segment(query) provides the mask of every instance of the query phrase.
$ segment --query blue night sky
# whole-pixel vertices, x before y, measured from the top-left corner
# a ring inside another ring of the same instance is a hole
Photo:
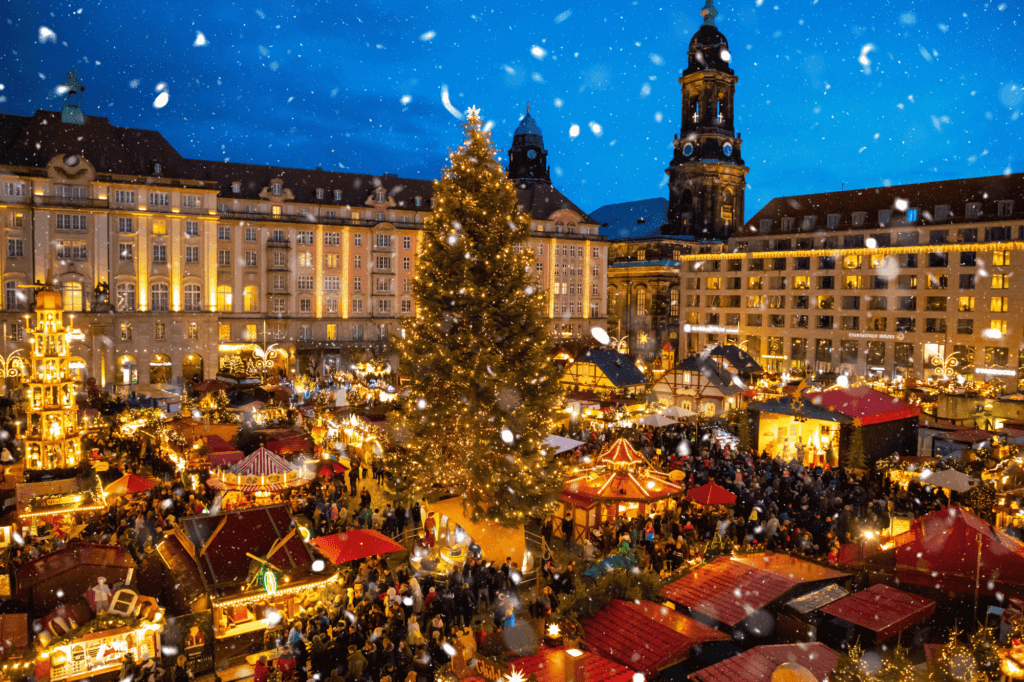
[[[583,208],[667,194],[664,171],[680,121],[679,77],[690,37],[700,24],[701,0],[667,2],[608,0],[504,3],[371,1],[337,2],[98,2],[45,3],[32,0],[0,0],[3,39],[0,43],[0,112],[23,115],[63,106],[55,90],[72,64],[85,84],[84,110],[119,125],[159,130],[185,157],[437,178],[448,150],[462,139],[457,120],[442,102],[445,87],[455,110],[477,105],[492,124],[497,147],[506,149],[528,99],[545,136],[554,184]],[[728,39],[737,76],[736,125],[744,139],[743,155],[750,167],[747,218],[774,196],[872,186],[1022,171],[1022,0],[885,2],[874,0],[718,0],[718,26]],[[155,108],[159,86],[166,95],[166,106]]]

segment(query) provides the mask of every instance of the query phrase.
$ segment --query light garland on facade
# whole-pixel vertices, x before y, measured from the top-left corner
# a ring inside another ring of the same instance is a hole
[[[262,590],[257,594],[218,601],[214,600],[214,605],[218,607],[226,607],[249,604],[303,591],[320,588],[338,581],[339,575],[336,573],[327,578],[319,581],[277,589],[272,593]]]
[[[676,260],[687,262],[696,262],[708,260],[737,260],[759,258],[804,257],[841,256],[866,256],[934,253],[939,252],[979,252],[1024,250],[1024,242],[992,242],[988,243],[964,243],[868,248],[846,248],[778,251],[736,252],[680,255]]]

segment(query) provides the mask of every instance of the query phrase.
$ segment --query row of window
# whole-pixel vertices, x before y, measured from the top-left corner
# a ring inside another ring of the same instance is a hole
[[[812,301],[814,309],[827,310],[836,309],[836,296],[820,295],[815,297],[805,296],[792,296],[791,301],[793,309],[811,309]],[[779,295],[748,295],[746,299],[746,309],[786,309],[786,296]],[[741,308],[741,296],[707,295],[705,299],[705,308]],[[924,297],[923,310],[931,312],[945,312],[950,297],[941,296],[933,297]],[[865,310],[884,311],[889,309],[888,296],[868,296],[863,298]],[[895,298],[895,311],[918,311],[918,296],[901,296]],[[990,297],[989,312],[1009,312],[1009,297]],[[842,296],[840,300],[842,310],[861,310],[862,298],[858,296]],[[957,298],[956,309],[961,312],[975,312],[975,300],[974,296],[961,296]],[[700,308],[701,295],[687,295],[686,302],[688,308]]]
[[[894,215],[903,214],[903,222],[909,224],[917,222],[920,217],[930,222],[945,222],[955,218],[951,205],[936,205],[933,212],[921,211],[919,217],[919,209],[904,205],[895,211],[889,208],[878,210],[876,216],[879,227],[889,225],[893,220]],[[819,218],[815,214],[800,217],[799,224],[797,217],[782,217],[781,226],[783,232],[792,232],[799,226],[799,231],[810,232],[817,228]],[[982,202],[966,202],[964,208],[964,220],[976,220],[982,217]],[[1013,216],[1014,200],[997,200],[996,205],[996,217],[1007,218]],[[865,228],[868,214],[865,210],[850,213],[850,225],[855,228]],[[831,213],[826,215],[826,229],[835,230],[841,226],[843,216],[839,213]],[[759,220],[759,229],[763,233],[771,229],[774,223],[774,219],[767,218]]]
[[[833,256],[817,256],[817,270],[837,270],[837,263],[847,270],[860,269],[866,265],[873,269],[888,268],[895,265],[902,269],[925,266],[933,268],[950,266],[949,253],[945,252],[926,253],[927,258],[919,260],[918,256],[923,254],[899,254],[894,261],[890,261],[891,256],[881,254],[868,256],[849,254],[839,257]],[[755,258],[746,259],[748,271],[786,271],[789,260],[785,257]],[[717,272],[721,270],[721,260],[691,262],[690,272],[704,271]],[[999,267],[1009,266],[1010,262],[1010,251],[992,251],[991,256],[991,265]],[[959,252],[959,259],[961,267],[977,267],[979,263],[976,251]],[[794,257],[793,262],[793,270],[811,270],[812,257]],[[741,272],[743,260],[729,259],[726,268],[730,272]],[[700,278],[691,278],[698,282]]]
[[[857,340],[844,340],[834,343],[832,339],[815,339],[812,347],[806,338],[791,337],[786,345],[784,337],[768,337],[766,347],[774,355],[781,355],[788,346],[789,358],[794,369],[803,369],[808,359],[808,350],[812,351],[811,358],[818,363],[834,363],[837,349],[839,364],[855,365],[863,360],[869,368],[887,365],[887,350],[885,341],[867,341],[863,348]],[[976,350],[975,346],[955,344],[947,357],[955,357],[957,370],[961,372],[972,372],[976,362]],[[915,366],[917,348],[911,343],[895,342],[893,360],[897,367],[910,368]],[[1007,367],[1009,363],[1009,347],[988,346],[982,350],[985,367]],[[761,354],[763,338],[756,336],[747,336],[745,342],[749,351],[756,356]],[[930,357],[923,357],[926,368],[930,366]],[[739,341],[732,336],[733,343]]]

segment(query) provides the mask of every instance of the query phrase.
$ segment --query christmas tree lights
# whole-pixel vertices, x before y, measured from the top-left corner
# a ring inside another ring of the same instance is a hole
[[[518,210],[516,191],[496,159],[495,150],[476,110],[469,110],[463,144],[449,155],[450,164],[434,187],[435,210],[426,222],[425,241],[413,287],[417,302],[417,316],[399,341],[404,374],[411,378],[403,395],[403,418],[398,426],[406,446],[385,456],[399,494],[420,498],[433,491],[461,495],[474,520],[487,519],[508,525],[521,525],[527,516],[542,515],[552,507],[562,488],[564,473],[561,463],[545,453],[541,443],[551,430],[553,409],[560,400],[557,368],[550,362],[551,340],[543,316],[545,300],[533,268],[535,256],[526,248],[530,218]]]

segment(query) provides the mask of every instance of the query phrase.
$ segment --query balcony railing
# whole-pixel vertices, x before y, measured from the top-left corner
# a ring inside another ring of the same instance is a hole
[[[43,206],[57,206],[68,207],[91,208],[106,208],[109,204],[108,200],[82,197],[68,197],[62,196],[46,195],[46,196],[35,196],[36,205]]]

